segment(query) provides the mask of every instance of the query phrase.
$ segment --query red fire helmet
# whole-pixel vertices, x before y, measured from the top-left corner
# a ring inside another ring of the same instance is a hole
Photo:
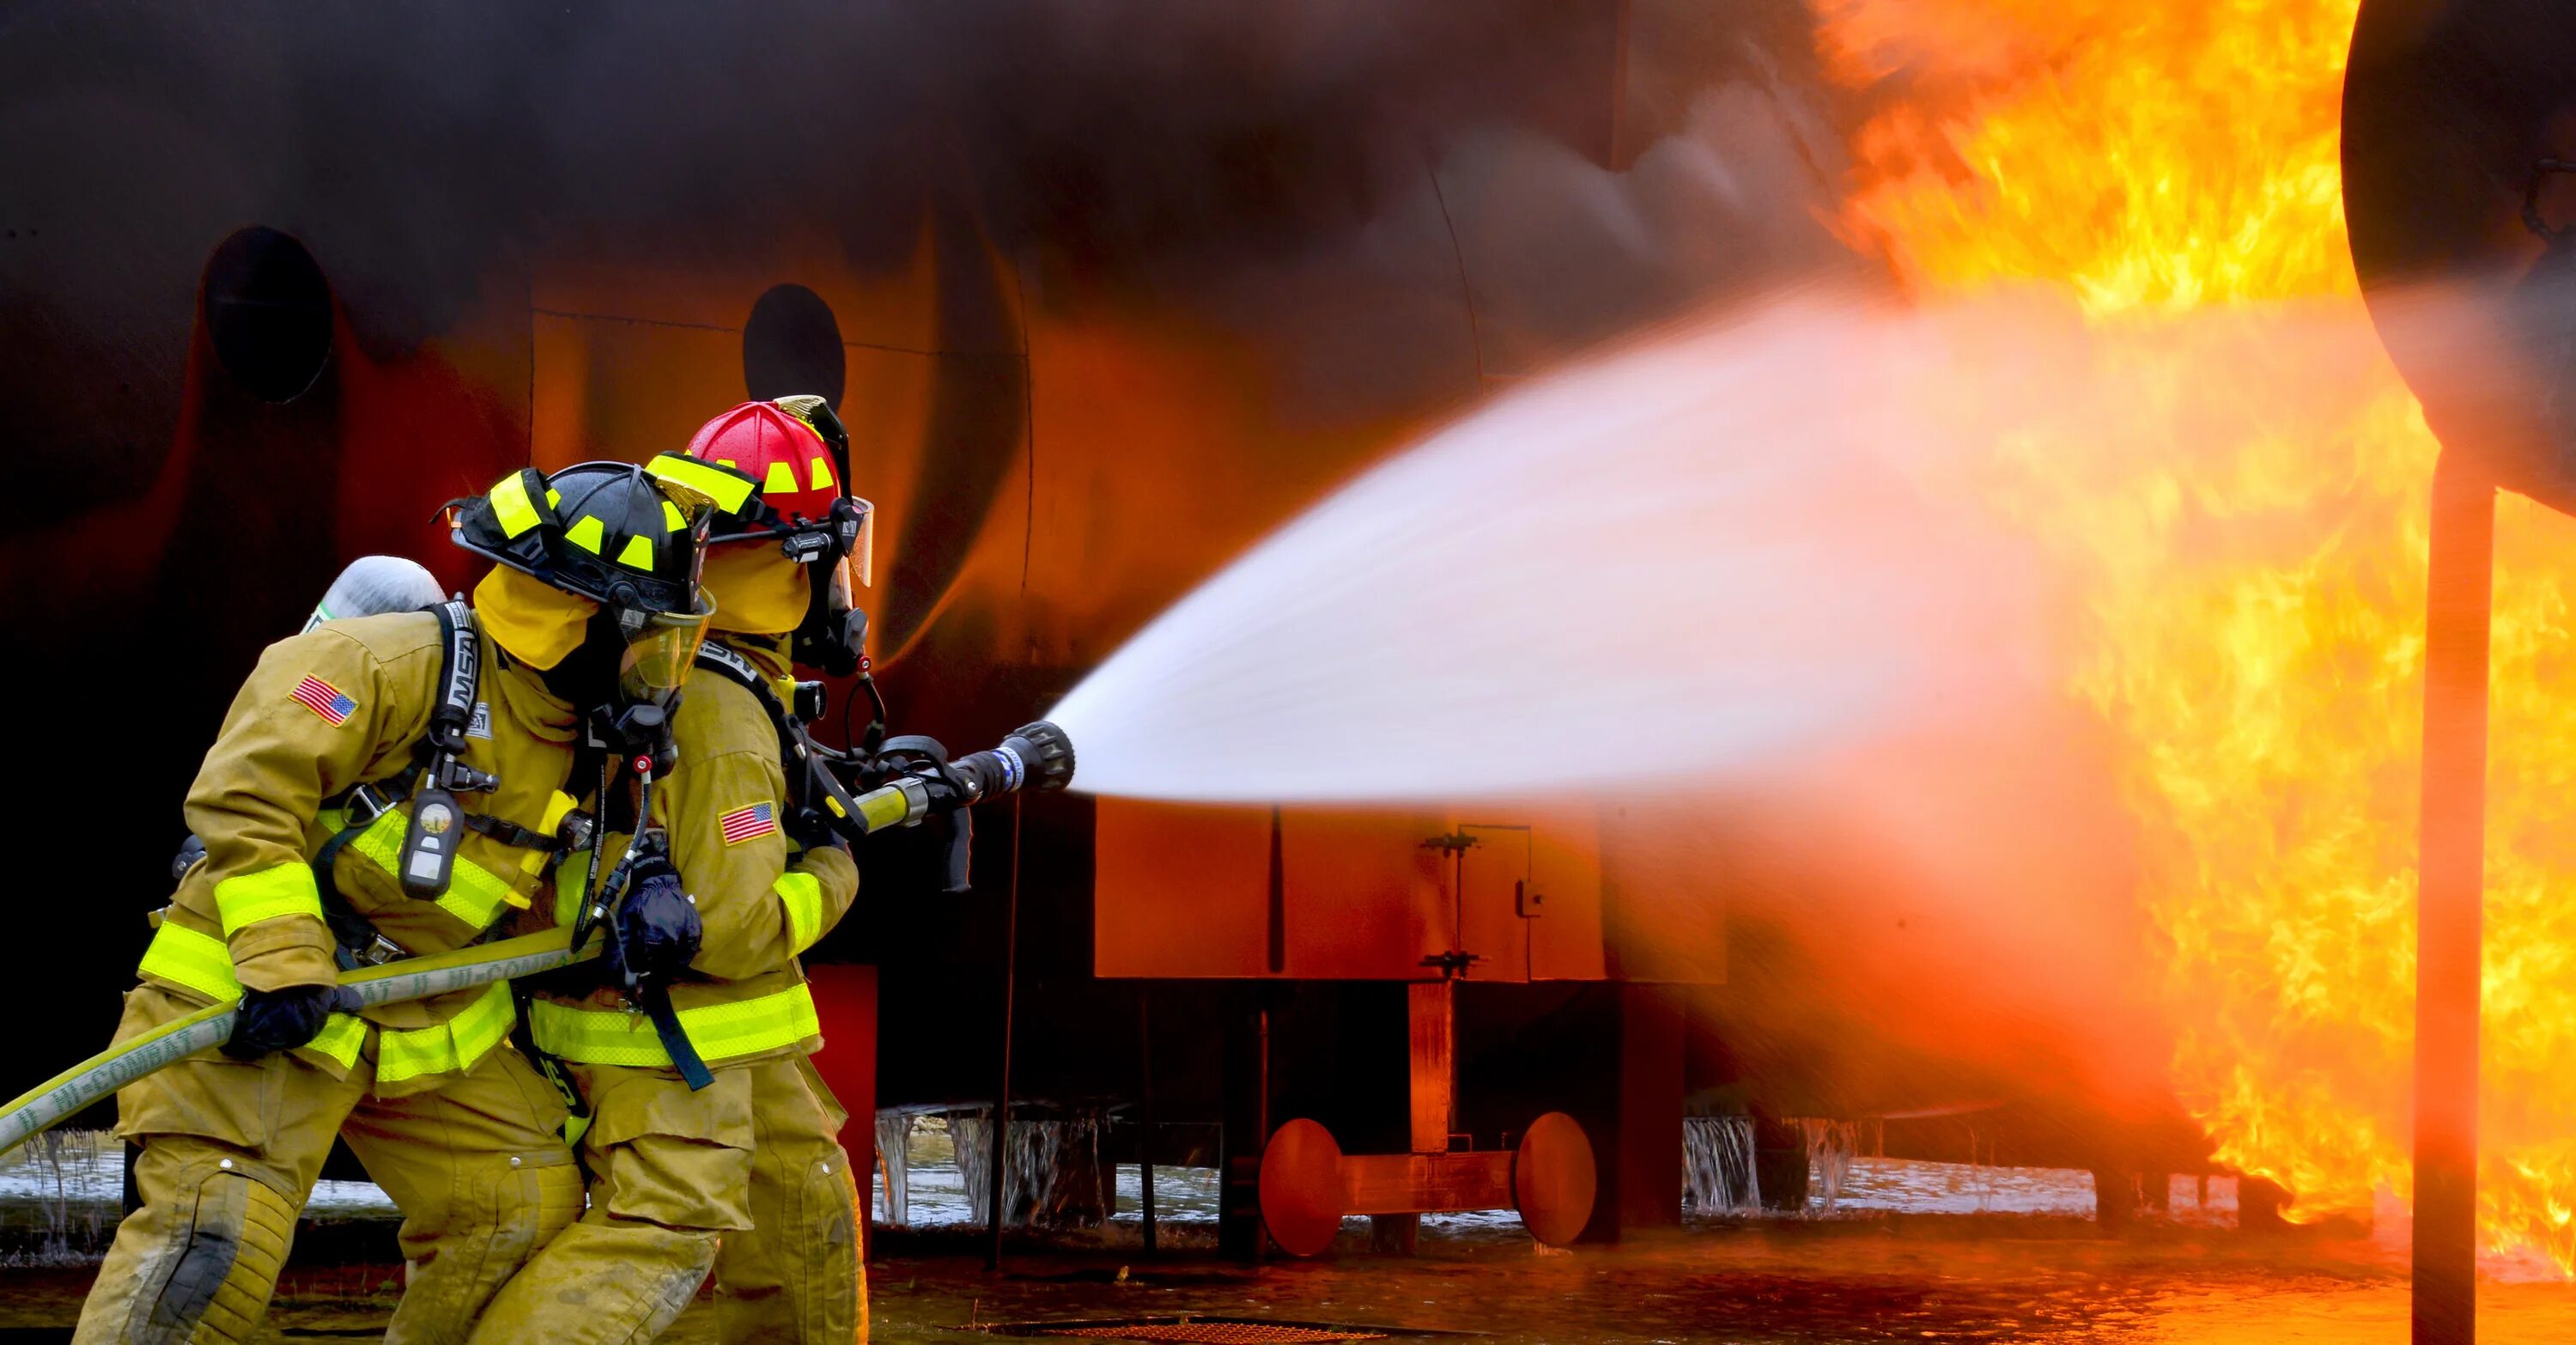
[[[740,405],[704,424],[688,444],[687,457],[717,463],[759,483],[759,492],[742,510],[715,519],[710,543],[776,538],[799,564],[823,560],[840,572],[844,588],[872,584],[873,505],[847,491],[848,439],[836,415],[822,398],[802,395]]]
[[[786,524],[823,522],[830,519],[833,501],[845,492],[828,445],[814,426],[775,402],[757,401],[741,404],[704,424],[691,439],[687,455],[737,469],[760,483],[760,499]]]

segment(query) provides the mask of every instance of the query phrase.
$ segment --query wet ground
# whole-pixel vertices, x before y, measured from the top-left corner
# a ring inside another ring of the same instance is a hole
[[[958,1342],[994,1325],[1187,1315],[1479,1333],[1499,1343],[1587,1341],[1870,1342],[2002,1342],[2389,1345],[2405,1340],[2407,1303],[2402,1250],[2389,1238],[2241,1237],[2228,1226],[2224,1183],[2200,1206],[2195,1184],[2177,1184],[2174,1216],[2119,1239],[2104,1239],[2088,1218],[2090,1189],[2082,1174],[1858,1160],[1844,1180],[1833,1215],[1693,1218],[1688,1228],[1609,1247],[1550,1253],[1534,1247],[1507,1217],[1461,1216],[1428,1222],[1414,1258],[1370,1254],[1364,1222],[1352,1221],[1334,1250],[1316,1261],[1236,1267],[1214,1257],[1206,1172],[1158,1173],[1164,1251],[1147,1257],[1134,1219],[1135,1169],[1122,1171],[1121,1216],[1106,1228],[1040,1243],[1015,1242],[1000,1275],[983,1270],[981,1237],[962,1223],[963,1187],[932,1145],[914,1152],[910,1229],[879,1229],[869,1265],[876,1342]],[[365,1188],[339,1193],[351,1217],[301,1242],[263,1340],[377,1340],[399,1292],[400,1268],[364,1253],[390,1241],[388,1225],[368,1223]],[[0,1267],[0,1343],[65,1339],[96,1264],[67,1251],[62,1264]],[[2576,1341],[2576,1286],[2536,1281],[2484,1285],[2481,1339],[2491,1345]],[[712,1341],[706,1322],[687,1320],[669,1340]],[[103,1180],[72,1155],[66,1183]],[[75,1201],[67,1217],[76,1230],[88,1217]],[[353,1264],[312,1264],[336,1252]]]
[[[1426,1234],[1419,1256],[1404,1260],[1351,1251],[1310,1262],[1239,1268],[1217,1262],[1197,1237],[1151,1261],[1130,1245],[1014,1250],[1000,1275],[987,1275],[966,1235],[887,1235],[869,1266],[876,1342],[958,1342],[979,1325],[1184,1314],[1486,1333],[1495,1341],[2030,1342],[2373,1345],[2406,1338],[2403,1267],[2367,1244],[2247,1244],[2230,1235],[2203,1238],[2167,1231],[2107,1242],[2075,1222],[2028,1216],[1939,1216],[1704,1228],[1615,1247],[1546,1255],[1497,1233]],[[398,1291],[395,1267],[345,1267],[292,1273],[272,1315],[266,1340],[377,1340]],[[88,1281],[88,1268],[0,1270],[0,1341],[63,1339]],[[2576,1291],[2560,1284],[2488,1284],[2482,1294],[2482,1340],[2496,1345],[2576,1340]],[[689,1328],[670,1339],[707,1342],[712,1334]]]

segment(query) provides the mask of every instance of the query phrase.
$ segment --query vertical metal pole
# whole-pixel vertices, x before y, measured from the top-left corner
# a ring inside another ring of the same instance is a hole
[[[2435,469],[2430,523],[2419,873],[2412,1283],[2412,1339],[2415,1345],[2471,1345],[2475,1338],[2476,1172],[2480,1025],[2484,818],[2495,485],[2465,453],[2444,450]]]
[[[1260,1260],[1266,1233],[1259,1214],[1259,1175],[1269,1131],[1269,1023],[1268,986],[1255,982],[1242,984],[1225,997],[1224,1077],[1220,1161],[1219,1255],[1231,1260],[1250,1262]]]
[[[997,1271],[1001,1264],[1003,1230],[1007,1214],[1004,1206],[1006,1141],[1009,1120],[1016,981],[1016,933],[1021,825],[1021,796],[1013,795],[1010,862],[1005,911],[1002,1023],[998,1078],[993,1123],[988,1139],[988,1271]]]
[[[1267,970],[1275,976],[1285,971],[1286,938],[1285,933],[1284,854],[1281,808],[1273,805],[1269,843],[1267,882]]]
[[[1150,985],[1139,983],[1140,1067],[1140,1189],[1142,1248],[1148,1256],[1156,1254],[1158,1236],[1153,1143],[1156,1135],[1150,1032]]]
[[[1258,1054],[1256,1084],[1257,1144],[1253,1166],[1256,1182],[1262,1154],[1266,1154],[1266,1142],[1272,1129],[1271,1078],[1271,1013],[1266,1001],[1259,1010],[1256,1019],[1256,1034]],[[1252,1259],[1259,1260],[1265,1255],[1268,1242],[1266,1230],[1255,1223]],[[1267,986],[1261,988],[1266,997]]]

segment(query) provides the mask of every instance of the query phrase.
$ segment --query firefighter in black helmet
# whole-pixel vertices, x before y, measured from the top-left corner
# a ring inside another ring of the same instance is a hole
[[[186,800],[186,818],[204,846],[160,916],[117,1035],[129,1040],[215,1000],[243,1001],[225,1056],[188,1059],[130,1085],[119,1096],[119,1133],[137,1144],[141,1208],[123,1222],[82,1314],[78,1341],[244,1341],[256,1334],[302,1204],[337,1133],[402,1208],[408,1287],[387,1339],[460,1340],[504,1280],[580,1210],[581,1180],[562,1132],[567,1113],[556,1090],[518,1053],[501,1047],[517,1019],[508,985],[355,1011],[334,983],[340,969],[464,947],[516,909],[550,899],[558,868],[596,803],[597,773],[573,770],[589,725],[634,721],[638,709],[664,709],[685,675],[709,610],[695,583],[705,501],[627,464],[583,464],[548,476],[521,471],[457,510],[456,542],[496,561],[468,604],[332,621],[269,647],[236,698]],[[633,962],[686,961],[695,929],[668,901],[636,915]]]

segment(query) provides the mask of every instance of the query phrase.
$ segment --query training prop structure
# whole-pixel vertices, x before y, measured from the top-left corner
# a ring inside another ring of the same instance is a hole
[[[1446,979],[1407,987],[1411,1067],[1409,1153],[1345,1155],[1327,1128],[1310,1118],[1291,1119],[1270,1136],[1260,1159],[1259,1186],[1261,1217],[1272,1241],[1292,1256],[1313,1256],[1328,1248],[1348,1215],[1407,1220],[1424,1213],[1509,1209],[1518,1213],[1534,1240],[1553,1247],[1572,1243],[1590,1220],[1598,1187],[1593,1148],[1581,1125],[1562,1111],[1537,1116],[1511,1148],[1463,1152],[1452,1148],[1455,1113],[1455,981]]]

